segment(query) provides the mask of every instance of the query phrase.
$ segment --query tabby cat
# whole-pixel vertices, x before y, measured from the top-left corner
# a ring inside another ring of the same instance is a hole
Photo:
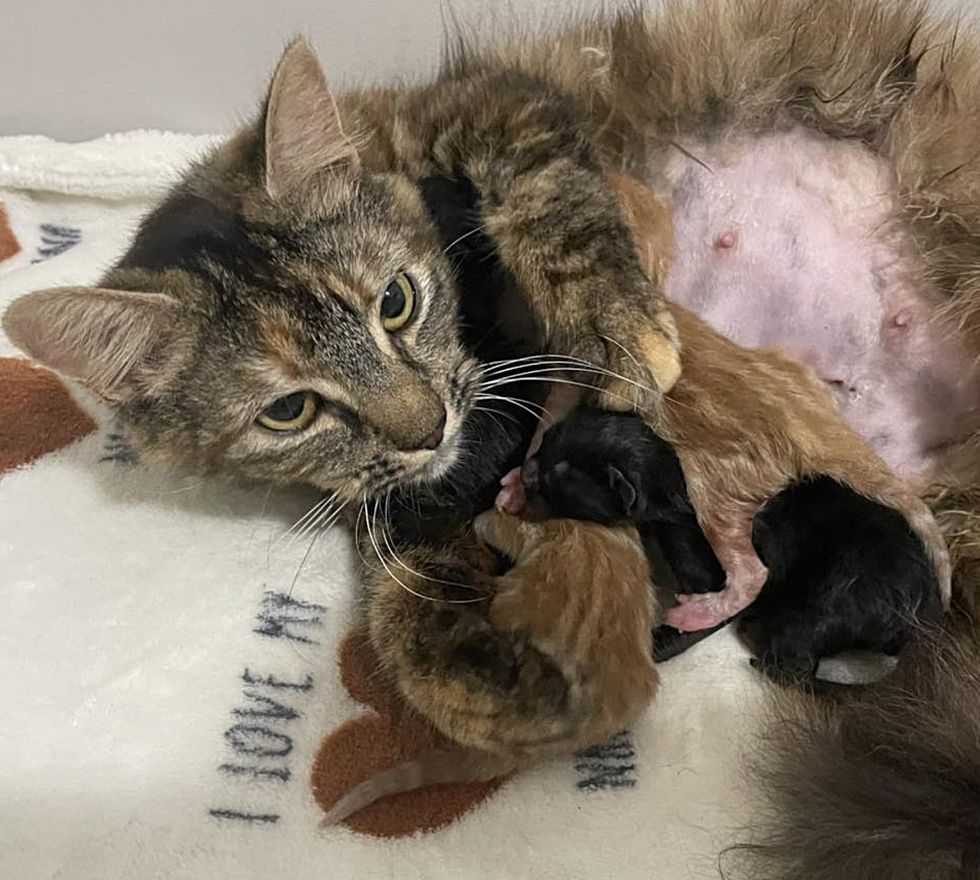
[[[776,345],[809,363],[833,391],[846,420],[905,476],[954,484],[959,492],[934,495],[955,532],[954,591],[974,605],[978,580],[961,559],[976,546],[980,410],[975,354],[980,348],[980,92],[976,42],[925,14],[921,4],[870,0],[694,0],[589,20],[535,42],[524,34],[500,46],[457,45],[429,85],[358,90],[332,100],[309,50],[296,45],[278,73],[263,118],[188,176],[147,223],[102,290],[39,293],[12,306],[3,326],[25,351],[115,401],[144,448],[206,468],[323,486],[342,499],[380,503],[392,486],[391,539],[414,572],[398,569],[398,579],[420,594],[470,600],[491,565],[458,524],[492,499],[498,474],[520,460],[528,426],[521,406],[486,399],[523,368],[490,366],[478,391],[476,363],[550,352],[578,355],[649,386],[669,387],[678,370],[673,329],[636,264],[600,170],[626,170],[672,198],[678,245],[667,293],[743,346]],[[766,877],[853,878],[856,871],[898,877],[952,876],[930,868],[959,863],[976,873],[977,784],[956,743],[969,741],[964,716],[947,738],[933,726],[913,776],[890,750],[859,749],[852,793],[802,760],[786,772],[787,834]],[[489,693],[518,660],[482,626],[479,603],[445,605],[413,599],[379,563],[366,577],[367,606],[380,612],[389,658],[405,677],[427,673],[435,688],[472,659],[471,679]],[[481,281],[481,264],[522,293],[531,319],[515,337],[501,332],[521,310],[507,297],[482,301],[483,284],[454,286],[451,259],[466,245],[460,278]],[[894,845],[896,801],[905,827],[917,834],[915,847]],[[859,785],[871,753],[880,756],[881,784]],[[813,763],[837,768],[839,751],[818,742]],[[435,637],[402,644],[405,620]],[[326,502],[311,515],[314,528],[330,521],[336,506]],[[619,344],[655,367],[653,378],[636,369]],[[980,717],[975,695],[963,688],[967,719]],[[410,511],[415,501],[438,514],[433,525]],[[931,691],[922,690],[923,717],[938,711]],[[608,404],[642,390],[620,382]],[[466,222],[450,237],[451,214]],[[498,407],[515,421],[475,407]]]
[[[563,366],[584,385],[605,386],[610,404],[654,406],[677,377],[679,357],[672,317],[638,261],[624,218],[584,131],[585,109],[543,80],[509,69],[471,75],[448,72],[418,90],[345,96],[339,110],[313,51],[302,39],[289,46],[274,76],[262,116],[192,171],[140,227],[132,246],[97,289],[58,289],[31,294],[14,303],[4,317],[5,330],[24,351],[114,403],[142,451],[204,471],[222,470],[279,483],[308,483],[329,493],[304,523],[321,529],[342,512],[349,524],[364,516],[364,594],[373,645],[407,697],[438,722],[441,707],[484,693],[534,715],[534,701],[555,699],[555,688],[535,689],[543,674],[570,688],[552,661],[519,636],[491,626],[487,602],[498,561],[475,542],[466,522],[492,503],[498,476],[520,459],[534,426],[534,388],[518,399],[495,393]],[[518,359],[549,350],[552,360]]]

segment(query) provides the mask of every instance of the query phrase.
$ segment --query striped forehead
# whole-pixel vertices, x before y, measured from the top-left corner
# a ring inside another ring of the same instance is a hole
[[[357,379],[361,383],[383,370],[383,357],[368,326],[365,313],[352,307],[346,298],[321,288],[314,295],[305,285],[291,296],[279,294],[275,309],[261,302],[255,304],[258,342],[261,349],[284,372],[294,378],[328,373]]]

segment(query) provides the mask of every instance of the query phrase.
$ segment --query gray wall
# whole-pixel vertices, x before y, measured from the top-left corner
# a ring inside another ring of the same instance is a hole
[[[441,7],[452,7],[462,19],[486,25],[516,18],[533,23],[585,6],[598,6],[602,0],[125,0],[0,0],[0,134],[43,134],[66,140],[82,140],[109,132],[141,128],[157,128],[196,133],[225,132],[254,109],[282,47],[291,36],[301,31],[311,36],[334,83],[425,72],[435,64],[441,32]],[[934,0],[942,8],[962,7],[969,18],[975,16],[979,0]],[[621,0],[604,0],[608,7]]]
[[[438,56],[443,0],[122,0],[0,0],[0,134],[43,134],[66,140],[82,140],[109,132],[140,128],[158,128],[197,133],[224,131],[253,110],[284,43],[298,31],[310,35],[333,82],[339,82],[430,71]],[[570,6],[568,0],[519,0],[514,4],[481,0],[452,0],[451,6],[468,21],[489,16],[535,18]]]

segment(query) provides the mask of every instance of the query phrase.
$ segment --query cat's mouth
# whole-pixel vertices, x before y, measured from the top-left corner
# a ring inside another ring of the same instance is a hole
[[[441,443],[429,453],[426,453],[426,460],[419,464],[413,475],[413,482],[431,482],[439,480],[447,474],[459,460],[460,440],[463,419],[458,413],[448,415]],[[419,454],[415,453],[413,457]]]

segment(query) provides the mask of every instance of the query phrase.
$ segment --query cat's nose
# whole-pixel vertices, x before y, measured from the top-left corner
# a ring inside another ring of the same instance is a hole
[[[445,409],[443,407],[441,416],[435,429],[422,441],[421,448],[431,450],[436,449],[441,443],[443,439],[447,418]]]

